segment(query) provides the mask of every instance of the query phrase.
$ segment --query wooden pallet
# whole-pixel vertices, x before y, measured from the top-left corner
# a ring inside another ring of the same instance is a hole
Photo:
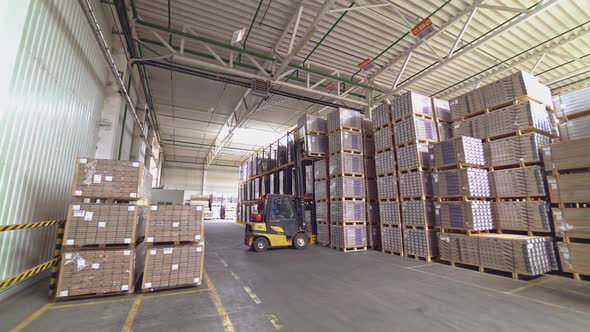
[[[131,200],[127,198],[126,199],[114,198],[100,198],[78,197],[73,197],[74,202],[84,204],[92,203],[99,204],[125,204],[138,205],[142,205],[143,199],[137,199]]]
[[[394,251],[382,249],[382,253],[388,254],[395,255],[402,257],[404,257],[404,255],[403,251]]]
[[[552,234],[553,233],[549,230],[523,230],[509,229],[505,229],[497,228],[495,233],[502,234],[524,235],[531,236],[551,236]]]
[[[469,235],[480,234],[489,234],[490,230],[477,231],[456,227],[441,227],[440,229],[440,233],[461,234]]]
[[[411,113],[413,114],[408,114],[404,115],[400,118],[397,118],[392,121],[393,123],[397,123],[407,119],[410,118],[420,118],[434,121],[434,117],[431,115],[419,113]]]
[[[337,154],[345,153],[359,155],[363,155],[363,152],[360,150],[342,149],[332,152],[330,152],[330,156],[333,156]]]
[[[457,163],[453,164],[449,164],[447,165],[436,166],[435,170],[442,171],[458,169],[473,168],[482,169],[486,169],[490,168],[486,165],[480,165],[468,163]]]
[[[409,229],[422,230],[432,230],[437,228],[437,226],[433,225],[409,225],[405,224],[404,223],[403,228]]]
[[[329,135],[330,134],[341,131],[347,131],[358,132],[358,133],[362,132],[362,129],[358,128],[354,128],[345,126],[340,126],[335,129],[329,131]]]
[[[407,196],[402,196],[401,199],[403,201],[419,201],[432,200],[432,196],[429,196],[423,195],[418,197],[416,196],[409,197]]]
[[[366,199],[364,198],[345,197],[340,197],[338,198],[330,198],[330,201],[366,201]]]
[[[161,291],[166,291],[191,288],[196,288],[202,285],[202,278],[200,278],[200,280],[198,284],[185,285],[181,285],[165,287],[158,287],[146,289],[141,288],[140,292],[143,293],[149,293]]]
[[[171,246],[192,245],[198,245],[204,243],[201,241],[160,241],[156,242],[145,242],[147,246],[151,247],[156,246]]]
[[[62,246],[64,249],[73,250],[78,250],[101,249],[133,249],[136,245],[140,243],[142,241],[138,241],[137,243],[124,243],[104,244],[106,243],[100,244],[96,244],[74,245],[66,245],[64,240]]]
[[[417,167],[405,169],[399,169],[399,173],[403,174],[407,173],[422,172],[426,171],[430,171],[431,170],[427,167],[423,166],[421,167]]]
[[[356,252],[367,251],[367,246],[355,247],[349,247],[347,248],[335,246],[331,246],[331,248],[339,251],[346,252]]]
[[[485,138],[486,142],[489,142],[505,138],[512,137],[517,137],[524,136],[531,133],[535,133],[539,134],[553,138],[556,136],[552,134],[545,131],[540,130],[536,128],[526,128],[524,129],[520,129],[505,133],[491,136],[489,136]]]
[[[386,198],[379,198],[380,203],[381,202],[392,201],[399,201],[399,198],[397,197],[390,197]]]
[[[439,202],[463,202],[482,201],[489,201],[493,199],[490,197],[480,197],[464,196],[456,195],[454,196],[442,197],[438,197],[435,199]]]
[[[427,256],[423,256],[412,254],[405,253],[405,257],[410,258],[412,258],[416,260],[420,260],[428,262],[430,262],[436,258],[436,257],[428,255]]]
[[[70,296],[64,297],[57,297],[56,295],[56,301],[60,302],[87,299],[104,297],[117,296],[128,296],[134,294],[134,286],[132,285],[129,290],[125,291],[112,292],[102,293],[93,293],[77,295]]]
[[[307,156],[313,158],[324,158],[328,157],[328,153],[322,153],[306,152]]]
[[[438,143],[438,141],[437,140],[425,139],[416,139],[416,140],[405,142],[400,144],[396,144],[396,149],[407,146],[415,145],[418,143],[427,143],[425,144],[434,143]]]
[[[480,265],[476,265],[465,263],[440,259],[437,261],[440,263],[447,264],[453,267],[468,269],[474,271],[507,277],[510,277],[516,280],[530,280],[539,278],[544,275],[540,275],[534,276],[526,274],[520,274],[515,272],[499,270],[499,269],[485,267]]]
[[[521,161],[517,163],[502,164],[489,166],[491,171],[503,170],[507,169],[524,168],[534,166],[543,166],[543,162],[539,161],[531,161],[525,162],[526,161]]]
[[[333,175],[329,178],[335,179],[333,178],[342,177],[349,177],[364,178],[364,174],[362,173],[343,173],[339,174]]]

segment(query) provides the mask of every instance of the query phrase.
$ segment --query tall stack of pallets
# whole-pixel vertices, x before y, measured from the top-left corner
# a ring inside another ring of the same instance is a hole
[[[438,141],[438,132],[431,98],[412,92],[408,92],[393,101],[391,106],[395,151],[397,163],[399,194],[404,255],[408,257],[421,258],[429,261],[439,255],[436,243],[436,231],[434,225],[434,210],[432,198],[433,193],[430,163],[428,156],[428,145]]]
[[[561,240],[557,243],[562,270],[573,274],[574,278],[578,280],[590,278],[590,234],[590,153],[590,137],[571,140],[566,140],[543,147],[546,171],[548,172],[549,191],[551,199],[553,220],[556,236]]]
[[[198,207],[187,205],[150,205],[144,226],[140,228],[144,233],[139,235],[145,240],[136,248],[137,279],[141,278],[141,291],[146,292],[175,288],[201,285],[204,259],[204,216],[203,207]]]
[[[532,236],[538,232],[550,236],[550,226],[540,150],[541,145],[550,142],[554,130],[548,108],[551,102],[550,90],[530,74],[520,72],[460,96],[450,102],[454,139],[435,146],[435,157],[441,158],[437,165],[438,196],[440,201],[437,210],[437,217],[445,234],[440,234],[441,259],[477,266],[482,270],[487,268],[510,272],[514,275],[535,275],[555,269],[555,255],[549,238]],[[462,153],[458,159],[458,169],[446,171],[444,149]],[[450,200],[451,187],[457,189],[464,202],[460,203],[444,202]],[[454,234],[444,229],[462,229],[466,234]],[[479,146],[484,141],[485,162],[481,163],[482,153]],[[480,234],[495,228],[499,234]],[[519,264],[506,264],[507,257]],[[470,145],[478,145],[476,154]],[[456,148],[460,141],[462,149]],[[489,177],[489,187],[485,185]],[[489,174],[484,165],[490,168]]]
[[[329,148],[330,154],[328,172],[330,179],[330,206],[329,210],[330,226],[330,244],[332,248],[346,252],[367,250],[367,236],[365,206],[365,188],[362,129],[363,125],[362,115],[356,111],[340,108],[328,114]]]
[[[72,192],[75,201],[69,206],[63,241],[63,250],[56,293],[58,298],[87,297],[126,293],[132,293],[134,289],[134,269],[135,255],[134,251],[144,214],[144,206],[151,200],[151,175],[140,162],[108,160],[82,158],[77,160]]]
[[[314,197],[316,212],[317,234],[317,240],[318,244],[328,246],[330,245],[330,225],[329,210],[330,206],[329,199],[329,188],[328,165],[328,159],[324,158],[316,161],[314,161],[314,180],[315,178],[314,187],[315,197]]]
[[[375,144],[373,135],[372,122],[370,119],[365,118],[363,121],[363,136],[364,158],[364,167],[366,196],[366,211],[367,233],[367,241],[368,247],[379,251],[381,247],[381,236],[379,218],[379,210],[377,190],[377,180],[375,156]]]
[[[396,157],[394,149],[391,117],[391,104],[381,104],[373,110],[372,117],[373,132],[375,145],[375,161],[377,181],[377,192],[381,233],[381,250],[385,253],[403,255],[403,246],[398,191],[397,176]]]

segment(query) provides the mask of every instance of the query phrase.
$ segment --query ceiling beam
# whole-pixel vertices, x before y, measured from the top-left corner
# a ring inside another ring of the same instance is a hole
[[[523,22],[554,5],[558,3],[561,0],[549,0],[545,1],[540,1],[536,6],[525,13],[520,14],[517,18],[504,25],[474,42],[463,47],[461,49],[457,56],[446,58],[436,63],[420,73],[407,80],[391,91],[379,97],[375,102],[379,102],[401,91],[406,89],[417,82],[423,79],[431,73],[444,67],[448,64],[482,45],[497,36],[507,31],[513,27]],[[476,1],[474,5],[470,6],[479,5],[482,1]],[[472,11],[475,8],[471,8]]]

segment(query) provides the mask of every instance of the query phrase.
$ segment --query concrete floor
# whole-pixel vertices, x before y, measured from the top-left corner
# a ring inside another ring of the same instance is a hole
[[[148,294],[51,303],[47,303],[47,282],[42,282],[27,290],[22,296],[0,304],[0,332],[17,327],[30,331],[115,331],[123,330],[148,331],[268,331],[421,331],[429,330],[446,331],[502,330],[543,331],[590,331],[590,283],[556,276],[546,276],[530,281],[519,281],[504,277],[384,254],[374,251],[346,254],[322,247],[312,246],[304,251],[286,249],[257,253],[249,251],[243,245],[243,226],[230,223],[211,222],[206,224],[206,282],[200,287]]]

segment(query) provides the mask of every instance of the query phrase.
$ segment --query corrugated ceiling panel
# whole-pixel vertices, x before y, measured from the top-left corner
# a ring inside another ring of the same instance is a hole
[[[18,60],[11,77],[7,114],[3,115],[0,124],[0,155],[2,159],[0,170],[0,224],[5,225],[64,218],[69,199],[76,156],[94,156],[107,70],[97,44],[79,6],[73,1],[47,0],[31,0],[18,52]],[[0,233],[0,280],[13,275],[52,258],[56,234],[56,227]],[[100,0],[93,0],[92,4],[97,11],[104,31],[110,31],[110,25],[101,14]]]

